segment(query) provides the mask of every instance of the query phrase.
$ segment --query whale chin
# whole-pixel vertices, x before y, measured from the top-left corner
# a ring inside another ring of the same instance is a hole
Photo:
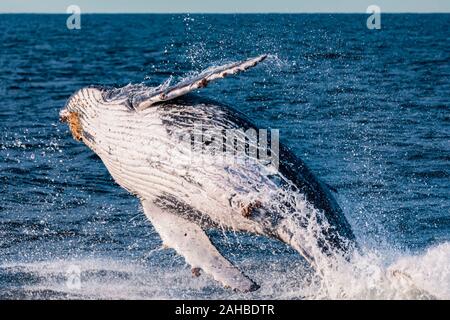
[[[82,136],[83,131],[81,123],[80,116],[78,112],[69,111],[64,109],[60,113],[60,121],[64,123],[67,123],[74,139],[78,141],[82,141],[83,139],[83,134]]]

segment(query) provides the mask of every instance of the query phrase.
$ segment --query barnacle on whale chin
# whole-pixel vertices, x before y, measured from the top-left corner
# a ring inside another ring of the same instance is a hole
[[[80,141],[82,140],[82,128],[79,113],[75,112],[68,112],[67,114],[61,117],[61,121],[63,122],[67,122],[68,124],[73,137],[75,140]]]

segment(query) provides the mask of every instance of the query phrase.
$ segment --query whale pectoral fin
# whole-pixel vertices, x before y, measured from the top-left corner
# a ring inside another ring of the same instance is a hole
[[[174,249],[179,254],[183,256],[188,264],[195,268],[200,268],[206,273],[210,275],[217,281],[221,282],[224,286],[229,287],[242,292],[247,292],[256,290],[260,287],[243,274],[227,260],[223,257],[210,241],[207,235],[198,225],[170,212],[165,212],[151,201],[143,200],[142,204],[146,215],[149,219],[160,236],[164,244]]]
[[[260,62],[266,59],[267,55],[262,55],[255,58],[249,59],[244,61],[232,63],[217,67],[207,69],[195,77],[183,81],[171,87],[162,90],[149,97],[146,97],[144,101],[139,102],[136,108],[138,110],[143,110],[157,103],[174,99],[190,92],[207,86],[211,81],[241,72],[255,66]]]

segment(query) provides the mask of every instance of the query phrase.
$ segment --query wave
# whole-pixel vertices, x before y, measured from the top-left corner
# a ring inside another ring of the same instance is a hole
[[[80,258],[72,260],[54,260],[20,263],[9,263],[0,265],[0,272],[11,284],[0,294],[0,298],[55,299],[237,299],[450,299],[450,243],[444,243],[430,248],[420,255],[411,255],[394,253],[390,256],[368,251],[361,255],[357,254],[349,261],[341,261],[324,271],[323,278],[309,272],[306,265],[295,259],[276,256],[265,258],[262,265],[258,259],[247,259],[240,264],[259,282],[262,288],[253,293],[246,294],[234,293],[227,289],[221,288],[211,279],[205,276],[193,278],[188,267],[180,259],[171,265],[155,263],[151,265],[138,261],[110,258]],[[74,268],[79,270],[80,286],[76,288],[69,286],[70,272]]]
[[[450,299],[450,243],[444,243],[430,248],[425,253],[415,255],[401,254],[393,252],[381,254],[375,251],[366,251],[362,254],[357,254],[347,263],[340,263],[333,269],[329,270],[314,298],[347,299]]]

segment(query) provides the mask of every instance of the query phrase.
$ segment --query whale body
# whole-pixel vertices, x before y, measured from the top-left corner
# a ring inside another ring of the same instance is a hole
[[[230,106],[187,94],[205,86],[210,82],[245,70],[264,60],[266,55],[211,69],[171,87],[166,84],[152,89],[140,86],[115,89],[100,87],[83,88],[72,95],[60,113],[61,120],[68,123],[74,138],[83,142],[98,155],[116,182],[141,200],[144,212],[160,236],[164,244],[183,256],[196,275],[202,270],[224,285],[243,292],[256,290],[258,285],[227,260],[211,242],[205,231],[218,229],[252,233],[278,239],[292,246],[314,267],[318,267],[316,262],[317,252],[326,255],[348,253],[355,245],[355,237],[342,211],[327,186],[320,182],[301,160],[282,144],[268,142],[267,152],[275,159],[276,166],[246,152],[250,149],[261,151],[261,141],[252,140],[242,133],[257,133],[258,129],[241,113]],[[221,143],[228,140],[219,135],[206,137],[210,133],[235,132],[234,141],[247,141],[242,154],[218,152]],[[202,136],[199,145],[192,144],[196,134]]]

